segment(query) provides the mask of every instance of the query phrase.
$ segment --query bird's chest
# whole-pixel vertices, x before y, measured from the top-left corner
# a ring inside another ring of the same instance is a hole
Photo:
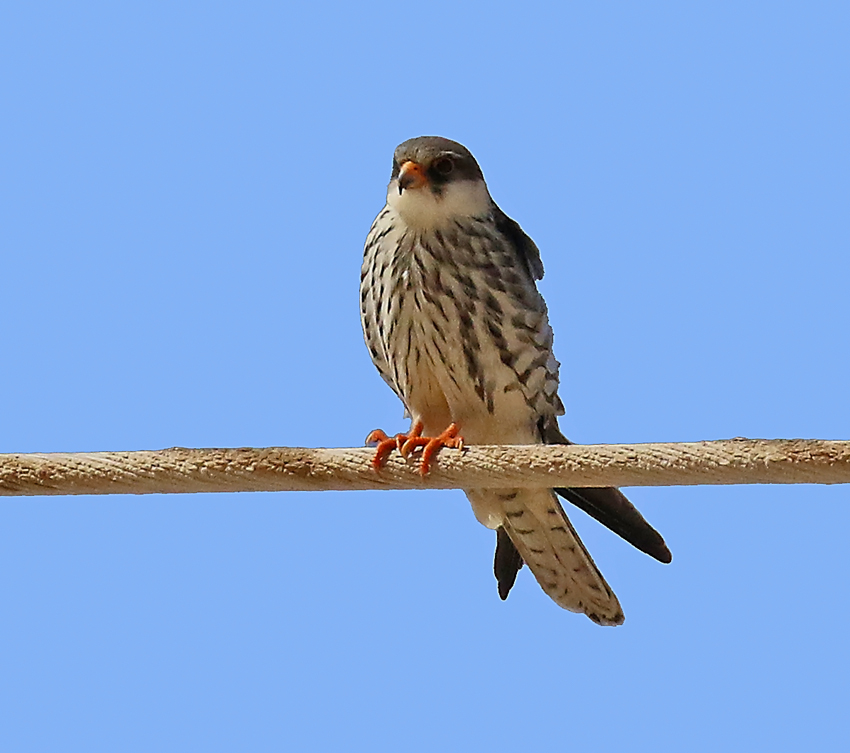
[[[385,344],[390,359],[399,365],[404,385],[403,392],[412,409],[442,401],[472,403],[476,396],[476,388],[488,354],[481,352],[474,301],[473,281],[468,279],[466,289],[457,282],[462,272],[443,249],[423,238],[400,244],[395,277],[390,284],[391,298]]]
[[[376,301],[376,330],[394,382],[411,415],[425,419],[433,415],[435,425],[447,419],[469,425],[483,425],[515,415],[522,423],[533,410],[529,402],[529,374],[524,382],[518,378],[517,365],[523,359],[526,367],[539,356],[540,347],[532,337],[540,322],[529,328],[523,302],[492,280],[493,267],[486,238],[463,238],[446,233],[422,235],[402,234],[384,239],[395,250],[387,255],[387,263],[373,265],[376,275],[370,286],[383,292]]]

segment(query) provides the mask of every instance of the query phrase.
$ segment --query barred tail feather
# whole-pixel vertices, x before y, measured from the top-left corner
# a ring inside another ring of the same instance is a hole
[[[620,625],[625,619],[617,598],[588,553],[553,492],[549,490],[530,490],[490,491],[477,490],[474,494],[473,504],[480,509],[482,503],[491,509],[499,507],[503,513],[502,526],[520,557],[518,568],[524,560],[542,588],[558,605],[568,610],[585,614],[593,621],[601,625]],[[483,495],[493,495],[493,499],[482,500]],[[500,595],[504,588],[500,577]]]

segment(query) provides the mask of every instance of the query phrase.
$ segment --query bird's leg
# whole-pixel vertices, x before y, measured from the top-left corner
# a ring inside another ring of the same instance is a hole
[[[423,448],[420,460],[420,474],[424,476],[428,474],[433,457],[440,448],[447,447],[461,450],[463,446],[463,439],[458,435],[459,427],[454,423],[450,424],[441,434],[435,437],[422,437],[423,425],[421,421],[416,421],[407,434],[400,433],[391,438],[379,428],[373,431],[366,437],[366,444],[376,444],[376,450],[372,463],[374,470],[380,470],[392,450],[397,448],[403,457],[407,458],[418,448]]]
[[[405,453],[404,449],[410,441],[420,437],[423,427],[421,421],[417,421],[412,427],[408,434],[400,433],[390,438],[383,430],[379,429],[373,430],[367,437],[365,442],[367,445],[376,444],[376,450],[375,455],[372,461],[373,468],[377,471],[383,466],[392,450],[397,448],[405,458],[409,452]]]
[[[421,437],[422,428],[421,423],[417,422],[409,436],[399,448],[402,455],[407,458],[416,448],[423,447],[420,462],[420,473],[423,477],[429,473],[431,461],[438,450],[444,447],[463,449],[463,439],[459,435],[459,428],[456,423],[451,423],[441,434],[435,437]]]

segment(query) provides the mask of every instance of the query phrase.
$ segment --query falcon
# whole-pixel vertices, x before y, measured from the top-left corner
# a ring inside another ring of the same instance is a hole
[[[366,439],[377,447],[373,463],[377,471],[395,448],[405,456],[421,450],[420,471],[427,474],[434,453],[444,447],[460,448],[463,442],[479,444],[569,444],[556,423],[565,410],[558,395],[559,365],[553,354],[553,335],[544,301],[535,284],[544,274],[538,246],[493,201],[477,161],[463,145],[445,138],[428,136],[407,140],[395,150],[386,203],[374,221],[366,239],[360,286],[361,318],[367,348],[380,374],[403,402],[412,425],[407,433],[391,437],[376,429]],[[495,573],[500,597],[505,600],[525,562],[542,588],[561,608],[585,614],[599,625],[620,625],[625,618],[619,602],[575,531],[556,494],[580,508],[639,549],[665,564],[673,559],[663,539],[617,488],[567,488],[559,489],[464,489],[478,521],[496,532]]]

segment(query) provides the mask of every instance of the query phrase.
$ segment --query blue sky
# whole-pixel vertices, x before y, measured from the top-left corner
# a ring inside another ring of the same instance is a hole
[[[126,450],[182,446],[352,446],[374,428],[403,429],[402,408],[373,368],[361,340],[357,292],[363,239],[383,201],[393,147],[413,135],[440,134],[463,142],[478,156],[495,199],[540,246],[566,411],[561,428],[577,442],[681,441],[739,436],[850,439],[848,393],[850,134],[850,8],[839,2],[450,3],[93,3],[20,3],[0,10],[0,218],[3,272],[0,452]],[[624,627],[606,630],[554,606],[524,570],[507,603],[499,601],[491,572],[493,534],[478,525],[460,491],[5,499],[0,506],[0,745],[7,751],[364,750],[761,750],[838,749],[848,738],[847,558],[850,488],[742,487],[631,489],[630,496],[667,539],[675,560],[662,567],[577,512],[572,516],[627,613]]]

